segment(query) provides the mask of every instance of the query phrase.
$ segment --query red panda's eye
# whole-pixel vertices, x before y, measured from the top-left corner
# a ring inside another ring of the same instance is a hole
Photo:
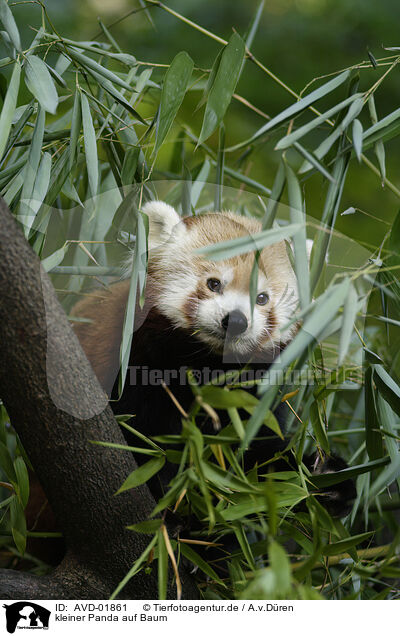
[[[269,295],[265,292],[261,292],[263,293],[258,294],[256,298],[256,303],[259,305],[266,305],[269,299]]]
[[[207,280],[207,285],[210,290],[214,292],[220,292],[221,288],[221,281],[217,279],[213,278],[211,278]]]

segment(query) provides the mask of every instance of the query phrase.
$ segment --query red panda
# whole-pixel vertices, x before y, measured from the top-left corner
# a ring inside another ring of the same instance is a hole
[[[230,212],[210,213],[183,218],[170,206],[160,200],[145,204],[142,210],[149,218],[148,257],[148,273],[144,308],[137,307],[128,373],[122,394],[119,400],[116,384],[119,367],[119,350],[130,281],[126,280],[111,285],[108,290],[95,291],[72,308],[72,316],[86,320],[75,324],[75,330],[83,348],[103,388],[113,398],[111,405],[116,414],[133,414],[135,427],[148,437],[181,432],[181,414],[162,385],[162,379],[181,407],[187,412],[193,400],[193,392],[187,380],[188,368],[199,375],[199,382],[207,382],[214,371],[223,372],[248,366],[252,369],[265,370],[282,349],[294,336],[299,326],[292,320],[298,301],[297,282],[283,240],[262,249],[258,259],[258,283],[252,312],[249,290],[255,255],[251,252],[216,261],[207,259],[200,251],[211,244],[256,234],[262,229],[259,220],[236,215]],[[266,429],[270,439],[247,452],[247,468],[254,462],[262,463],[285,445],[277,436],[271,437],[271,431]],[[161,491],[152,483],[158,497],[173,474],[173,467],[168,467],[161,476]],[[282,406],[274,413],[283,425]],[[209,433],[210,423],[206,421],[203,430]]]
[[[214,243],[256,234],[261,231],[261,223],[256,219],[239,216],[229,212],[211,213],[182,219],[172,207],[162,202],[156,201],[144,205],[143,212],[149,217],[149,257],[145,307],[136,313],[134,345],[138,352],[134,359],[136,366],[139,362],[140,341],[151,331],[158,341],[158,330],[162,328],[167,342],[174,352],[174,339],[188,338],[207,356],[233,362],[270,362],[295,333],[296,326],[285,328],[291,319],[297,304],[297,288],[296,279],[283,241],[262,249],[259,259],[258,286],[253,313],[251,313],[249,289],[254,256],[252,252],[219,261],[208,260],[197,251]],[[125,309],[130,281],[125,280],[111,286],[108,291],[96,291],[74,307],[72,316],[86,318],[91,322],[75,323],[75,331],[103,387],[110,393],[118,368],[118,355]],[[194,360],[190,357],[183,362],[189,367]]]

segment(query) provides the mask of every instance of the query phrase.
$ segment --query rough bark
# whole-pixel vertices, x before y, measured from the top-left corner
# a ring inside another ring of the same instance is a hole
[[[40,578],[24,573],[0,569],[0,598],[37,599],[108,598],[148,543],[149,537],[126,530],[126,526],[148,518],[155,504],[147,486],[142,486],[115,496],[116,492],[127,475],[136,467],[132,454],[94,445],[90,441],[99,440],[124,444],[123,436],[101,389],[57,299],[51,283],[4,202],[0,198],[0,393],[12,422],[31,461],[53,509],[67,544],[67,555],[51,576]],[[157,575],[141,571],[129,582],[121,593],[120,598],[157,598]],[[197,598],[195,583],[188,574],[182,573],[184,598]]]

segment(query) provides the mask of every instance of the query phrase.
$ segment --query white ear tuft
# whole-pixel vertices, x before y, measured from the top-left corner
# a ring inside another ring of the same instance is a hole
[[[149,230],[148,245],[149,249],[155,248],[166,242],[170,237],[174,227],[181,222],[181,218],[173,207],[161,201],[152,201],[145,204],[141,210],[149,217]]]
[[[310,263],[311,254],[313,247],[314,241],[311,239],[307,238],[306,241],[306,246],[308,261]]]

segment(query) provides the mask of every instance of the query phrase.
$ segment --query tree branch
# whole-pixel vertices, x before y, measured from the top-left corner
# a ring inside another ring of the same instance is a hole
[[[107,598],[148,544],[149,537],[126,530],[125,526],[148,518],[155,503],[147,487],[141,486],[117,496],[113,495],[129,473],[136,467],[132,454],[94,445],[90,441],[97,440],[124,444],[124,438],[102,391],[57,299],[51,283],[4,202],[0,200],[0,393],[8,413],[44,489],[66,540],[68,551],[64,560],[51,576],[39,578],[23,573],[0,569],[0,597],[24,599],[63,598]],[[157,598],[157,574],[146,575],[142,569],[121,592],[122,598]],[[197,598],[197,590],[191,578],[183,573],[184,598]]]

